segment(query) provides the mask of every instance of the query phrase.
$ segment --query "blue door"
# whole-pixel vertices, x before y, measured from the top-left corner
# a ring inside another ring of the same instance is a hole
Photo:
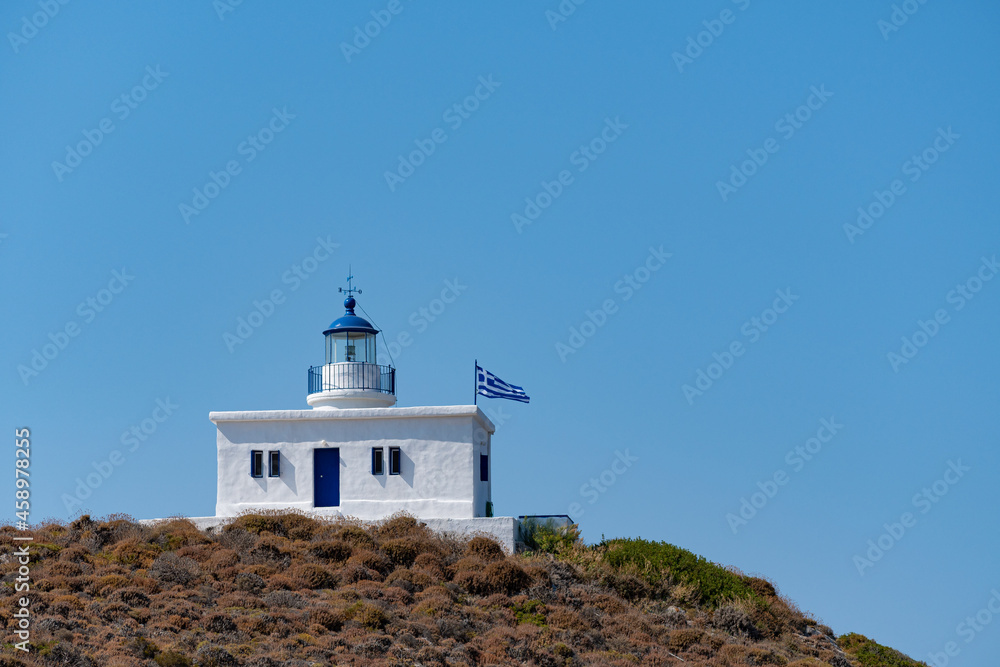
[[[321,449],[314,449],[314,507],[328,507],[339,506],[339,479],[340,469],[338,448],[325,448]]]

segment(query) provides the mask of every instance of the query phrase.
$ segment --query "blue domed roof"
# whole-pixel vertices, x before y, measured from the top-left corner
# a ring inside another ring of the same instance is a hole
[[[353,297],[349,297],[343,302],[346,310],[345,315],[331,323],[323,333],[325,335],[338,332],[365,333],[377,334],[378,330],[373,327],[368,321],[363,318],[356,315],[354,311],[356,301]]]

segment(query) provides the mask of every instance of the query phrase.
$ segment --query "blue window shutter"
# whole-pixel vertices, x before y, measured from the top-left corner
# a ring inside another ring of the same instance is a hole
[[[480,457],[480,479],[485,482],[489,480],[489,464],[488,455],[482,454]]]

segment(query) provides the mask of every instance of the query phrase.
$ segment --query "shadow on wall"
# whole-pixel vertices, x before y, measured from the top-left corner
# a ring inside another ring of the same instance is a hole
[[[413,489],[414,482],[415,464],[411,458],[407,456],[405,452],[401,448],[400,453],[400,477]]]

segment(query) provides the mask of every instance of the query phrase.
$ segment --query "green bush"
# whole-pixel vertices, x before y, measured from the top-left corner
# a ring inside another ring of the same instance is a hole
[[[559,526],[551,518],[543,522],[533,518],[527,518],[521,524],[520,528],[522,540],[528,550],[557,554],[567,550],[580,541],[580,531],[576,523],[565,526]]]
[[[190,660],[182,654],[174,651],[167,651],[155,656],[154,661],[161,667],[191,667],[192,664]]]
[[[757,595],[742,577],[689,551],[664,542],[652,542],[641,539],[615,539],[602,542],[600,547],[604,549],[603,560],[618,571],[633,566],[651,586],[656,586],[663,578],[672,577],[674,581],[696,587],[700,602],[713,608],[726,600],[735,598],[756,599]]]
[[[903,653],[882,645],[862,635],[854,633],[850,633],[840,637],[837,644],[847,653],[858,661],[862,667],[926,667],[926,663],[914,661]]]
[[[542,602],[538,600],[529,600],[519,604],[514,604],[512,608],[518,623],[527,623],[535,625],[539,627],[548,627],[545,612],[545,608]]]

